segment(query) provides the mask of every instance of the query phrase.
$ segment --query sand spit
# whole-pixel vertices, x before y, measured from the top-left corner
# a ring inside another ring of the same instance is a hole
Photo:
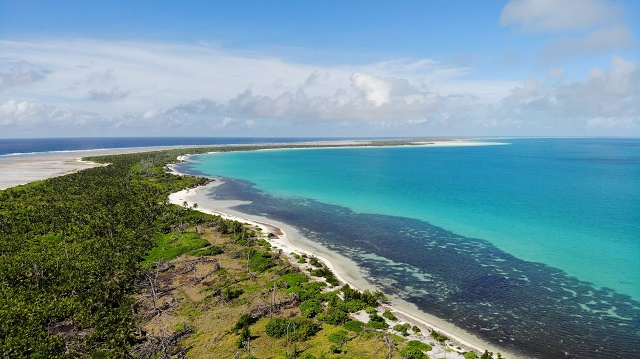
[[[2,172],[0,179],[0,190],[28,183],[73,173],[82,170],[95,167],[103,166],[103,164],[96,163],[88,161],[82,161],[82,157],[120,154],[144,152],[177,148],[175,147],[140,147],[138,148],[104,149],[92,150],[66,151],[61,151],[7,155],[0,156],[0,168]]]
[[[167,146],[137,147],[105,149],[58,151],[11,154],[7,155],[0,155],[0,169],[2,174],[0,178],[0,190],[28,183],[73,173],[85,169],[102,166],[101,164],[86,161],[82,161],[82,157],[109,155],[145,152],[185,148],[220,147],[245,146],[262,146],[266,144],[216,144],[211,145]],[[333,141],[326,141],[294,143],[296,145],[356,146],[369,145],[370,141],[353,140],[337,140]],[[270,143],[274,146],[283,145],[294,145],[291,143]]]

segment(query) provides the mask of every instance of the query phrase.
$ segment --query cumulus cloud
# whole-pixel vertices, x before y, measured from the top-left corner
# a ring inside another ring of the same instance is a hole
[[[54,128],[59,126],[66,127],[75,127],[82,126],[95,121],[105,121],[102,117],[96,114],[65,108],[47,104],[40,104],[22,100],[10,99],[5,102],[0,104],[0,125],[10,127],[19,127],[27,129],[38,129],[42,127],[49,128]]]
[[[615,3],[605,0],[511,0],[504,7],[500,15],[500,22],[502,26],[514,25],[530,32],[553,32],[588,28],[618,19],[622,13],[622,8]]]
[[[376,106],[380,106],[389,102],[389,94],[390,90],[384,81],[369,74],[367,74],[356,72],[351,77],[354,87],[364,93],[366,97],[366,99]]]
[[[0,41],[4,57],[13,63],[23,61],[47,76],[45,81],[30,82],[28,93],[20,91],[18,87],[7,88],[0,96],[0,132],[11,137],[19,128],[42,131],[39,135],[49,134],[57,127],[96,129],[104,135],[285,135],[416,135],[416,131],[424,131],[424,135],[443,134],[497,134],[530,133],[524,130],[555,127],[554,121],[571,124],[564,133],[575,134],[588,128],[607,125],[613,132],[618,124],[637,128],[638,116],[638,70],[636,64],[621,57],[612,57],[610,69],[593,69],[584,80],[565,84],[561,68],[548,73],[551,80],[532,78],[523,84],[508,80],[474,78],[474,70],[468,67],[452,66],[429,59],[399,59],[360,65],[315,65],[296,63],[270,57],[244,56],[204,46],[188,45],[86,41],[23,42]],[[65,57],[51,56],[63,52]]]
[[[37,70],[29,63],[25,61],[20,61],[20,62],[11,67],[8,71],[0,72],[0,92],[9,88],[22,86],[28,84],[39,81],[44,79],[46,75],[46,71]]]
[[[640,72],[637,64],[617,56],[613,56],[608,71],[597,68],[592,69],[584,80],[560,85],[544,85],[532,78],[521,86],[514,89],[509,96],[505,97],[492,114],[493,117],[507,121],[517,120],[529,126],[537,125],[541,128],[547,127],[554,130],[572,128],[594,129],[600,127],[630,135],[630,132],[619,132],[626,129],[638,131],[640,124]]]

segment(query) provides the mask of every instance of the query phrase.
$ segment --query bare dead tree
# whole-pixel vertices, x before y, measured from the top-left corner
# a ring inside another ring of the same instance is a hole
[[[385,333],[383,337],[383,340],[384,342],[387,346],[387,354],[386,358],[389,359],[393,358],[392,357],[392,352],[395,347],[395,343],[393,339],[387,334],[389,333]]]

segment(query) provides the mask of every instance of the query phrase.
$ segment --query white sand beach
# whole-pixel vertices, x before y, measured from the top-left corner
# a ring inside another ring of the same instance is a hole
[[[177,147],[138,147],[136,148],[102,149],[94,150],[62,151],[51,152],[31,153],[0,156],[0,168],[1,172],[0,181],[0,190],[53,177],[60,176],[89,168],[97,167],[104,165],[87,161],[82,161],[82,157],[131,153],[144,152],[168,149]]]
[[[315,256],[327,266],[336,276],[341,283],[349,285],[360,290],[376,290],[375,286],[366,279],[367,275],[350,259],[302,236],[296,229],[284,223],[263,217],[239,212],[232,207],[248,203],[243,201],[216,200],[207,196],[208,191],[224,183],[218,180],[194,189],[183,190],[170,195],[169,199],[171,203],[182,205],[186,202],[190,207],[197,203],[197,210],[202,212],[220,216],[226,219],[235,220],[261,229],[262,233],[275,235],[268,241],[276,248],[282,249],[283,253],[288,255],[294,265],[300,266],[290,253],[305,254]],[[472,350],[480,355],[486,350],[501,354],[509,358],[517,358],[517,356],[494,346],[459,328],[454,325],[422,311],[412,304],[392,295],[388,295],[389,303],[382,305],[380,315],[387,308],[400,320],[395,324],[409,323],[417,326],[423,331],[421,336],[411,335],[409,339],[420,340],[429,344],[435,348],[428,354],[435,358],[445,357],[464,359],[460,352]],[[451,338],[444,347],[428,336],[429,330],[434,330]],[[361,320],[368,321],[365,315]]]

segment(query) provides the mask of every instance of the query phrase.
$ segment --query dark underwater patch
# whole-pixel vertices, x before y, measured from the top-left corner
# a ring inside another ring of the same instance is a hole
[[[252,204],[236,207],[241,212],[266,216],[289,224],[299,229],[303,235],[353,259],[383,291],[396,294],[426,311],[475,334],[485,340],[523,356],[541,358],[640,358],[640,303],[629,296],[620,294],[608,289],[596,289],[589,283],[578,280],[557,269],[543,264],[524,261],[500,250],[484,240],[460,236],[425,222],[408,218],[371,214],[355,213],[347,208],[301,198],[285,199],[273,197],[255,189],[249,181],[225,179],[225,183],[214,190],[211,195],[218,199],[252,200]]]

